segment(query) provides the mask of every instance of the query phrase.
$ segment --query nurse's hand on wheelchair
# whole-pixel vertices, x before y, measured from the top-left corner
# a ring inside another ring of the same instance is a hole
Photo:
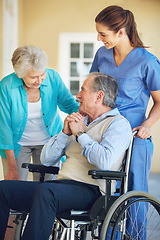
[[[143,125],[133,128],[133,131],[137,131],[136,137],[143,139],[150,139],[151,137],[151,130],[147,127]]]

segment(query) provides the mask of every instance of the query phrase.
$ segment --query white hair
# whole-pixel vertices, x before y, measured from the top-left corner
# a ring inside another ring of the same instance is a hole
[[[89,74],[88,73],[88,77],[94,76],[94,80],[91,87],[91,88],[93,92],[97,92],[101,90],[102,91],[104,92],[103,104],[106,106],[113,108],[115,105],[115,103],[118,91],[118,84],[114,78],[109,75],[99,72],[93,72]]]
[[[36,72],[42,71],[46,68],[48,60],[47,61],[47,56],[45,52],[39,48],[34,46],[24,46],[16,49],[13,54],[11,61],[15,72],[20,78],[23,78],[27,73],[27,71],[32,69],[33,70],[38,71]]]

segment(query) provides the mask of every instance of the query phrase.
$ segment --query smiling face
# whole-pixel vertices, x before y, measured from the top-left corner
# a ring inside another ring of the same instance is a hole
[[[121,38],[119,38],[123,35],[122,34],[120,29],[116,34],[114,31],[109,30],[109,28],[105,25],[101,23],[96,23],[96,29],[98,33],[97,38],[98,41],[102,41],[107,49],[113,48],[114,47],[119,43]]]
[[[76,98],[79,99],[80,106],[79,111],[88,115],[88,116],[92,116],[92,112],[94,112],[94,108],[96,104],[97,98],[98,93],[93,91],[91,87],[95,77],[93,76],[89,77],[88,77],[84,82],[81,88],[81,91],[77,94]]]
[[[46,77],[46,72],[45,70],[38,72],[32,69],[30,70],[28,70],[26,74],[23,78],[23,81],[25,85],[29,88],[40,88],[40,86],[43,81]]]

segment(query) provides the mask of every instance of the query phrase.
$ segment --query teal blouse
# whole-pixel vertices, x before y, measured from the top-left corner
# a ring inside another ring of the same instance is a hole
[[[10,149],[14,149],[15,157],[17,157],[21,147],[18,143],[22,135],[27,121],[28,111],[27,93],[23,86],[23,80],[17,77],[16,73],[12,73],[1,80],[0,85],[0,155],[5,158],[6,156],[4,150]],[[51,69],[46,69],[46,78],[42,83],[40,87],[42,109],[42,113],[45,125],[48,132],[51,137],[57,134],[62,130],[63,124],[58,111],[58,107],[62,111],[68,114],[78,111],[79,106],[65,85],[57,72]]]

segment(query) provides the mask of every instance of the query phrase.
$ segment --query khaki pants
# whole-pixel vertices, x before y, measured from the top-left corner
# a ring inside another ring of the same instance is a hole
[[[43,145],[38,145],[40,146],[22,146],[19,153],[17,158],[16,161],[19,174],[19,175],[21,179],[22,180],[26,181],[28,176],[28,170],[21,167],[22,163],[30,163],[31,161],[31,157],[34,164],[41,164],[40,160],[40,156]],[[2,158],[3,172],[5,177],[8,170],[8,165],[7,160],[6,158]],[[33,180],[35,181],[39,181],[39,173],[33,173]],[[50,180],[55,179],[52,174],[46,174],[45,179],[46,180]]]

